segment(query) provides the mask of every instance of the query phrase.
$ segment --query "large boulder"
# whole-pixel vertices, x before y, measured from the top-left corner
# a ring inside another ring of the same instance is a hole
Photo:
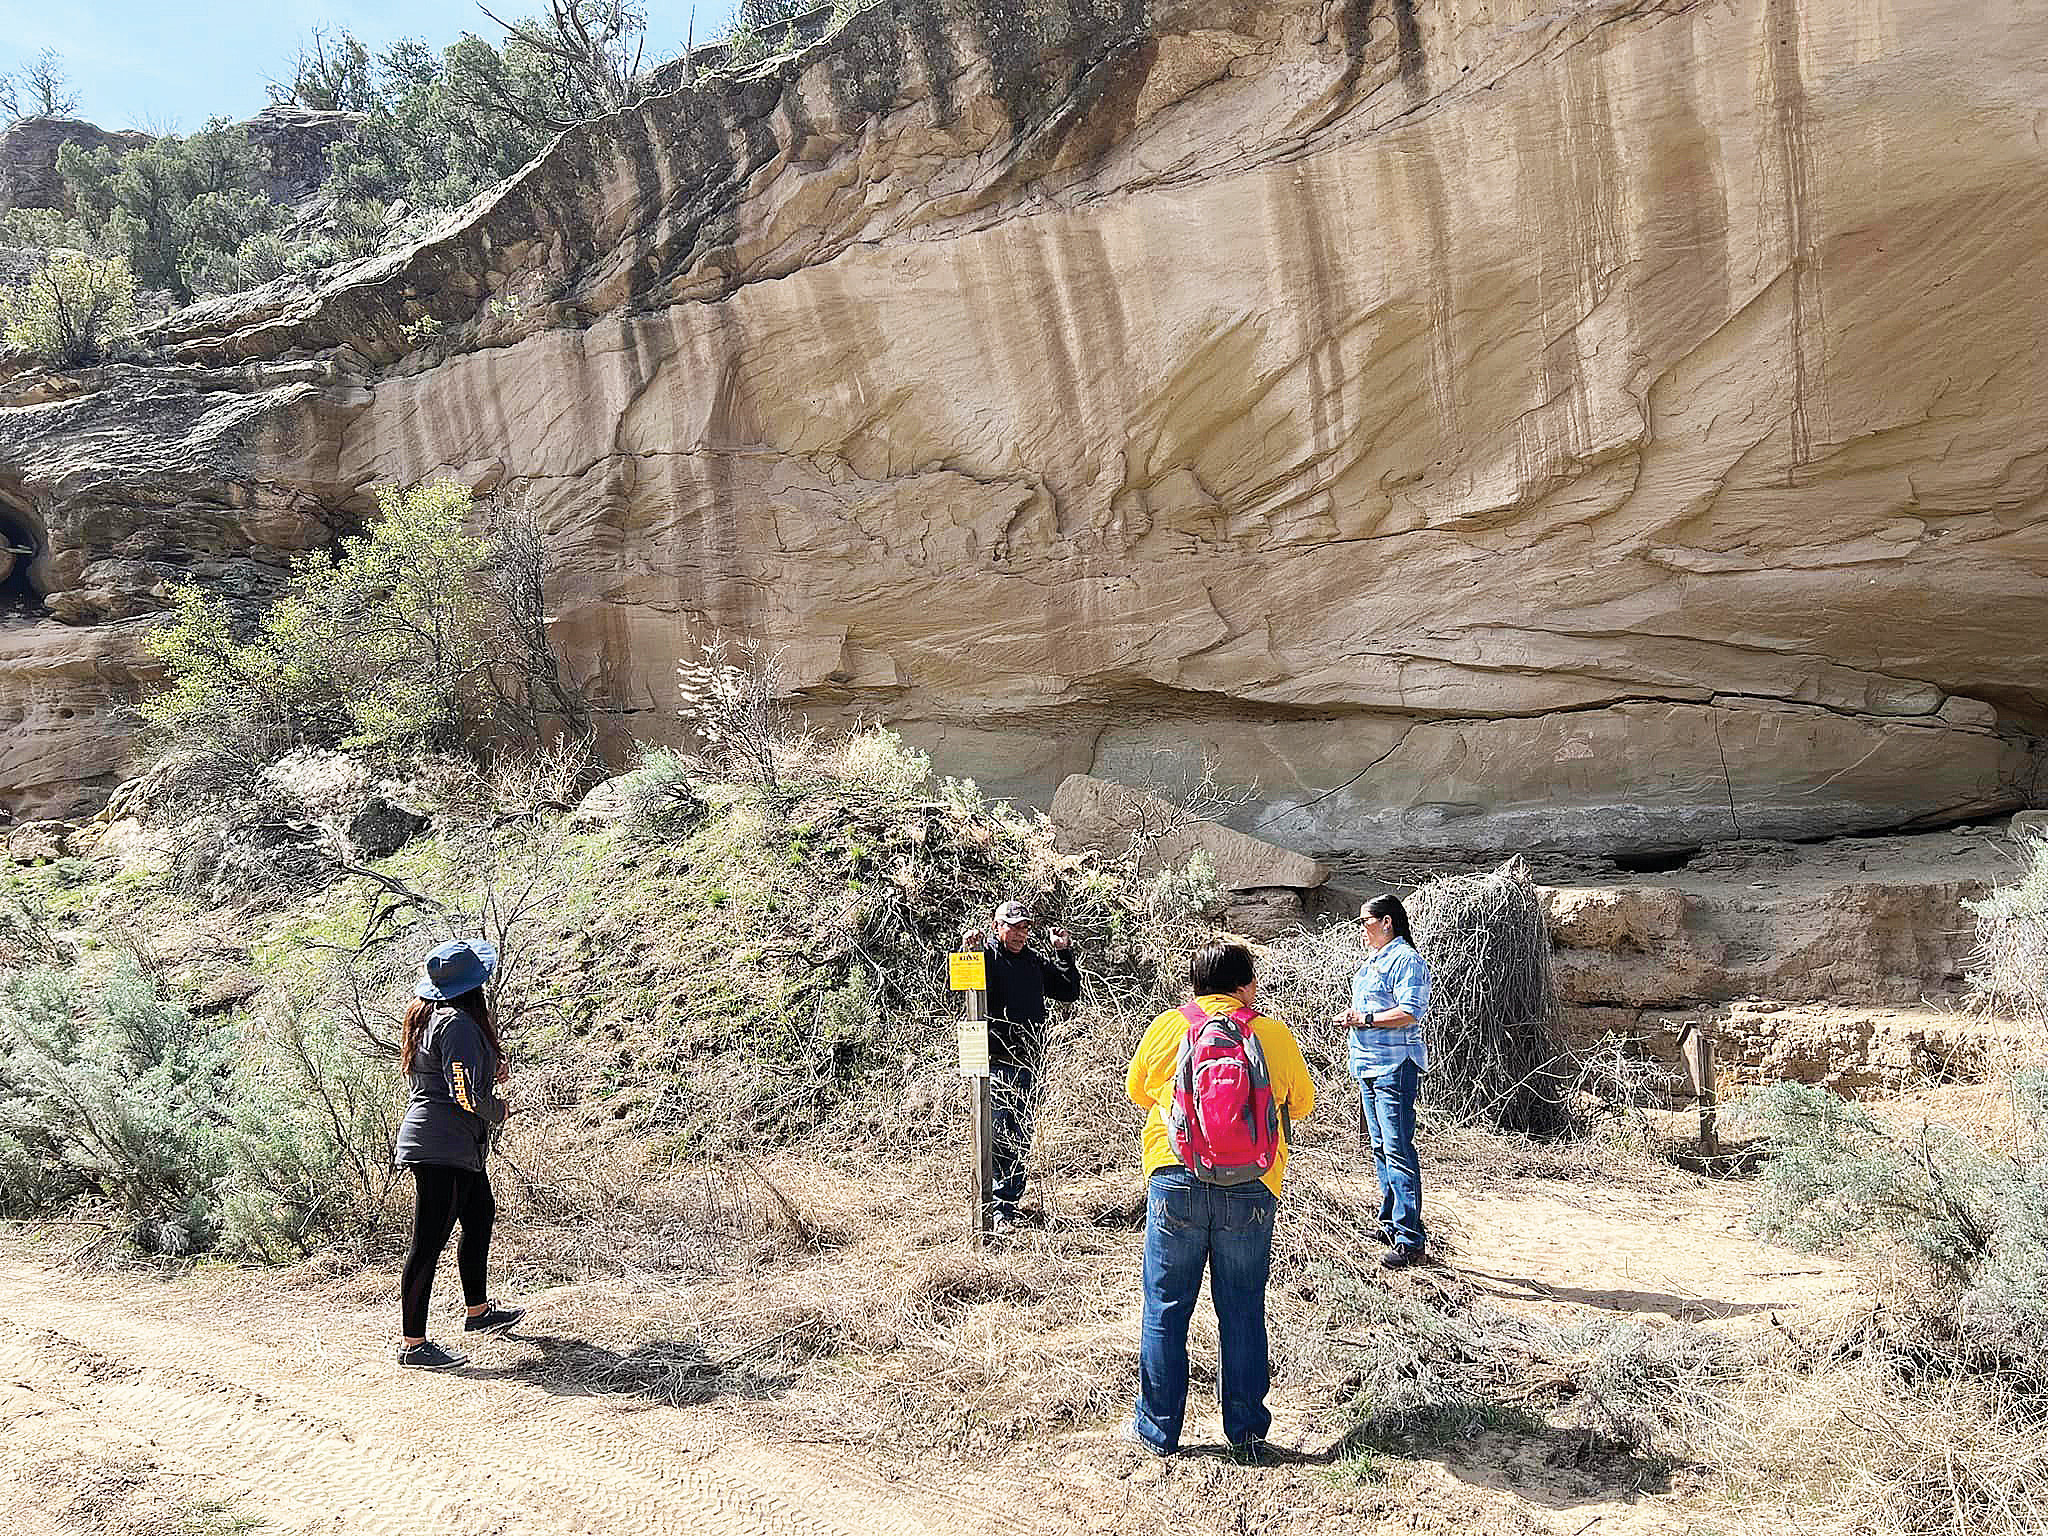
[[[356,135],[365,120],[365,113],[321,110],[286,104],[273,104],[241,124],[249,139],[266,156],[268,175],[265,190],[274,202],[293,203],[321,187],[329,170],[328,151],[333,145]]]
[[[1135,846],[1141,848],[1139,871],[1147,875],[1182,863],[1198,849],[1206,854],[1214,867],[1217,886],[1224,892],[1302,891],[1321,885],[1330,876],[1327,867],[1310,858],[1213,821],[1191,820],[1180,807],[1147,791],[1079,774],[1064,779],[1052,800],[1051,815],[1060,847],[1072,851],[1094,849],[1117,855]],[[1297,898],[1291,913],[1298,918],[1301,909]]]
[[[430,817],[380,789],[369,794],[350,818],[346,827],[347,844],[359,861],[380,859],[396,853],[430,825]]]
[[[56,167],[59,153],[65,144],[76,144],[89,152],[108,147],[121,153],[153,142],[150,134],[132,130],[108,131],[89,122],[65,117],[36,116],[18,120],[0,132],[0,215],[17,208],[62,209],[67,206]]]
[[[6,853],[12,862],[24,864],[36,864],[53,862],[71,855],[68,839],[75,830],[68,822],[46,819],[19,823],[6,830]]]

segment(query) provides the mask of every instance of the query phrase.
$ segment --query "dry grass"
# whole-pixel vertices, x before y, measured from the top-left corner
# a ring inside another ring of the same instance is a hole
[[[1460,1279],[1451,1265],[1390,1280],[1371,1272],[1373,1195],[1341,1125],[1298,1146],[1282,1208],[1269,1301],[1276,1387],[1312,1448],[1311,1464],[1292,1470],[1218,1467],[1180,1474],[1244,1499],[1347,1515],[1402,1506],[1401,1483],[1444,1446],[1532,1445],[1605,1488],[1672,1487],[1688,1513],[1672,1529],[1825,1529],[2041,1536],[2045,1431],[2035,1408],[1986,1382],[1906,1370],[1904,1333],[1873,1333],[1873,1323],[1734,1336],[1628,1319],[1565,1326],[1504,1312]],[[650,1178],[644,1164],[547,1180],[550,1189],[587,1190],[580,1203],[507,1202],[511,1262],[577,1276],[575,1337],[537,1340],[523,1368],[561,1384],[670,1402],[719,1401],[772,1414],[775,1432],[842,1441],[909,1466],[934,1453],[991,1457],[1080,1434],[1104,1436],[1127,1415],[1135,1390],[1142,1210],[1129,1166],[1084,1173],[1070,1132],[1044,1223],[987,1252],[965,1246],[966,1203],[956,1155],[932,1153],[851,1174],[795,1150],[766,1165]],[[1554,1144],[1472,1132],[1443,1153],[1471,1169],[1510,1166],[1517,1145],[1546,1158]],[[1214,1389],[1213,1321],[1200,1309],[1192,1341],[1194,1397]],[[1650,1192],[1684,1177],[1632,1152],[1609,1171]],[[1108,1133],[1100,1160],[1123,1164],[1133,1142]],[[528,1152],[562,1157],[573,1143],[534,1136]],[[601,1249],[580,1235],[595,1226],[609,1234]]]

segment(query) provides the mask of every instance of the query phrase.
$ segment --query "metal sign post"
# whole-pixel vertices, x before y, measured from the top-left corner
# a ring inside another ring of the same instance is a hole
[[[977,1248],[984,1245],[991,1231],[993,1179],[992,1104],[986,1002],[986,955],[979,951],[949,954],[949,982],[952,989],[963,993],[965,1008],[958,1027],[959,1071],[968,1080],[970,1127],[970,1240]]]

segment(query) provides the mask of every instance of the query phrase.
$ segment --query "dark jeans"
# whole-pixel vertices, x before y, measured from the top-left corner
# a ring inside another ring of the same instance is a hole
[[[1271,1385],[1265,1299],[1278,1200],[1261,1182],[1226,1187],[1204,1183],[1186,1169],[1161,1169],[1150,1178],[1143,1272],[1144,1307],[1140,1351],[1140,1390],[1134,1417],[1138,1433],[1155,1448],[1170,1452],[1179,1446],[1188,1384],[1187,1334],[1206,1263],[1218,1322],[1220,1365],[1219,1393],[1225,1437],[1234,1446],[1266,1436],[1272,1419],[1264,1401]]]
[[[993,1195],[996,1210],[1013,1215],[1025,1189],[1036,1108],[1035,1075],[1029,1066],[995,1063],[991,1067],[991,1096]]]
[[[486,1273],[489,1244],[495,1216],[494,1196],[486,1173],[443,1165],[415,1164],[416,1198],[410,1246],[402,1272],[401,1295],[403,1333],[408,1338],[424,1337],[435,1270],[453,1228],[459,1221],[462,1231],[456,1252],[466,1303],[477,1307],[487,1301]]]
[[[1422,1183],[1415,1141],[1416,1108],[1420,1071],[1411,1059],[1374,1077],[1360,1077],[1364,1118],[1382,1198],[1381,1224],[1394,1248],[1418,1253],[1425,1248],[1427,1235],[1422,1213]]]

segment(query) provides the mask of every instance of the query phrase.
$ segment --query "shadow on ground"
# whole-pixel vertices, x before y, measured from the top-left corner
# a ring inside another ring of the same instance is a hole
[[[724,1356],[713,1356],[698,1338],[654,1337],[621,1349],[581,1339],[513,1332],[503,1337],[522,1355],[503,1364],[463,1371],[465,1378],[526,1380],[550,1392],[572,1395],[611,1395],[635,1397],[671,1406],[693,1406],[719,1400],[763,1400],[780,1395],[801,1379],[805,1358],[816,1352],[800,1339],[777,1339],[783,1349],[772,1355],[754,1345]]]

